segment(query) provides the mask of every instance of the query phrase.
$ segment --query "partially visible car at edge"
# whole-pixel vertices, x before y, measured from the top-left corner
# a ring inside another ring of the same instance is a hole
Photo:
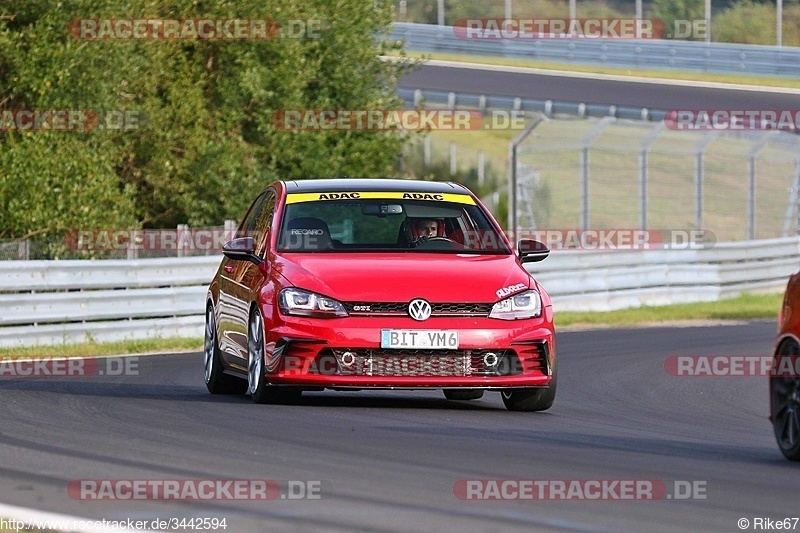
[[[779,329],[774,351],[774,359],[771,367],[770,384],[770,416],[778,446],[786,458],[795,461],[800,460],[800,378],[797,374],[798,362],[800,355],[800,272],[790,277],[784,294],[784,298],[779,318]]]

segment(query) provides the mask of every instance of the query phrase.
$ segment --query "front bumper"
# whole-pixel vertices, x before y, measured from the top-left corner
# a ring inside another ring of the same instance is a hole
[[[275,316],[272,326],[266,326],[265,337],[266,341],[265,360],[266,378],[270,384],[330,388],[465,388],[548,387],[551,381],[555,364],[555,344],[551,307],[545,307],[542,318],[508,321],[485,318],[467,318],[449,317],[433,318],[421,323],[406,317],[351,317],[336,319],[308,319],[297,317]],[[400,329],[455,330],[459,332],[458,350],[393,350],[380,348],[381,329]]]

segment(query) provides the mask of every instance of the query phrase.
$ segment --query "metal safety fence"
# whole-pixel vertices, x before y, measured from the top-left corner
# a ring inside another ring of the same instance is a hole
[[[799,234],[800,173],[800,135],[780,131],[678,131],[669,129],[665,123],[619,119],[614,117],[579,119],[563,118],[542,120],[518,148],[517,212],[518,228],[614,228],[710,230],[720,242],[774,238]]]

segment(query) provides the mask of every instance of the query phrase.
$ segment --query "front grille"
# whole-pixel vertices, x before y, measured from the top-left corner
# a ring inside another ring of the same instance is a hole
[[[348,313],[353,316],[381,316],[404,315],[408,315],[408,302],[346,302],[344,305]],[[432,311],[432,316],[452,316],[475,317],[487,317],[493,305],[494,304],[474,303],[431,303]]]
[[[321,351],[318,357],[320,363],[325,359],[335,358],[335,375],[348,376],[399,377],[483,377],[515,374],[521,372],[516,354],[511,350],[500,351],[484,350],[404,350],[370,349],[345,350],[340,349]],[[332,368],[331,365],[316,364],[315,368]]]

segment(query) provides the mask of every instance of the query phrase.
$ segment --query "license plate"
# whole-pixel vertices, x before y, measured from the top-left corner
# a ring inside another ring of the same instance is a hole
[[[458,349],[458,331],[448,330],[401,330],[383,329],[381,332],[381,348],[398,349]]]

